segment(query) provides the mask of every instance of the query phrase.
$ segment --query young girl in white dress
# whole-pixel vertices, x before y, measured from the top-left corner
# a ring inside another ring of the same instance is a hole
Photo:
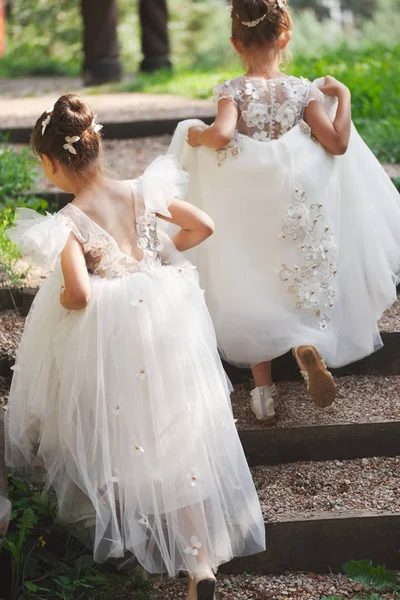
[[[16,361],[6,421],[7,463],[11,468],[44,466],[48,481],[58,496],[60,519],[75,525],[79,533],[90,532],[96,562],[130,553],[151,573],[167,572],[171,577],[184,570],[190,574],[188,600],[213,600],[216,568],[232,558],[265,550],[265,532],[259,502],[233,420],[227,380],[218,355],[214,331],[194,267],[180,254],[210,236],[214,224],[204,213],[183,201],[188,175],[177,168],[173,157],[162,157],[153,162],[138,180],[112,181],[102,175],[100,164],[101,141],[91,108],[76,95],[66,95],[40,117],[33,131],[32,144],[51,183],[75,195],[74,201],[54,215],[42,216],[28,209],[20,209],[16,226],[8,235],[32,261],[53,269],[36,297],[28,317]],[[158,217],[180,227],[172,241],[158,227]]]
[[[232,0],[232,42],[247,70],[245,75],[219,85],[215,91],[218,111],[215,123],[209,127],[196,120],[180,123],[171,146],[191,178],[188,200],[205,210],[215,221],[216,235],[200,248],[195,257],[217,335],[219,348],[226,361],[241,366],[251,365],[256,387],[251,393],[252,410],[260,421],[270,424],[275,418],[274,388],[271,376],[271,360],[293,349],[314,403],[320,407],[329,406],[336,397],[336,385],[325,365],[339,367],[359,360],[382,346],[377,322],[383,311],[396,300],[396,285],[400,262],[400,212],[399,195],[380,165],[361,139],[351,122],[351,101],[349,89],[330,76],[321,81],[319,88],[307,80],[283,74],[278,67],[291,36],[291,17],[285,0]]]

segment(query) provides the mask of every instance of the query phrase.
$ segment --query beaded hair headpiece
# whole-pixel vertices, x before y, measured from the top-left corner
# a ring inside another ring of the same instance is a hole
[[[249,28],[253,28],[260,24],[266,18],[267,14],[266,12],[264,15],[252,21],[244,22],[246,21],[241,21],[241,25],[245,26]],[[277,0],[276,2],[278,7],[282,10],[286,7],[287,1],[285,0]]]

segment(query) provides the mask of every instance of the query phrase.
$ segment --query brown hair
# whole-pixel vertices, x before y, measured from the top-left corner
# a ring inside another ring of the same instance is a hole
[[[282,34],[291,30],[292,24],[292,19],[288,8],[286,4],[281,8],[276,0],[232,0],[232,37],[240,41],[245,48],[249,48],[255,46],[274,46],[278,41]]]
[[[55,104],[51,112],[44,112],[35,124],[31,137],[31,143],[34,153],[38,155],[46,154],[69,168],[73,174],[80,178],[84,177],[90,167],[100,168],[101,135],[95,132],[93,127],[94,115],[92,110],[86,102],[75,94],[68,94],[60,97]],[[79,136],[80,140],[71,145],[76,151],[76,155],[64,148],[67,136],[72,137]],[[43,122],[47,119],[48,123],[43,134]]]

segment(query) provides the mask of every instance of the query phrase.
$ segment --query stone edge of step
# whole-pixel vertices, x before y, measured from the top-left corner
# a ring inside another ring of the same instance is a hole
[[[236,559],[221,567],[221,572],[229,574],[239,574],[244,572],[265,574],[282,573],[288,571],[323,573],[331,572],[340,572],[344,563],[350,560],[370,559],[377,564],[386,564],[387,568],[398,569],[399,564],[398,553],[398,541],[400,537],[400,514],[387,512],[379,513],[372,511],[349,511],[345,514],[336,515],[321,512],[311,517],[303,518],[299,516],[266,523],[267,551],[257,555]]]
[[[261,465],[275,465],[311,461],[320,462],[334,460],[347,460],[378,457],[393,457],[399,455],[400,421],[377,420],[370,422],[346,423],[339,423],[327,425],[313,425],[297,427],[258,429],[243,429],[238,432],[250,467]]]
[[[104,135],[105,139],[132,139],[144,137],[151,137],[168,134],[173,134],[178,124],[183,119],[177,114],[168,118],[145,120],[114,122],[104,122],[103,127]],[[10,128],[0,128],[0,139],[6,139],[8,143],[22,143],[29,144],[32,129],[28,127],[12,127]],[[209,115],[200,116],[195,117],[210,125],[216,118]]]

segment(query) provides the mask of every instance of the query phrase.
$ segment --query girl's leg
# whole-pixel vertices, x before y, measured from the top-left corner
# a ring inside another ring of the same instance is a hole
[[[193,506],[182,509],[181,514],[183,519],[184,529],[187,532],[185,537],[189,539],[189,532],[195,536],[196,550],[196,556],[193,562],[192,568],[189,567],[188,580],[188,587],[186,600],[215,600],[215,594],[216,580],[211,565],[207,546],[206,517],[203,506],[198,505]]]
[[[271,361],[265,362],[256,364],[251,366],[252,373],[254,380],[255,386],[258,387],[267,386],[271,387],[273,384],[271,370]]]
[[[251,408],[258,421],[265,424],[273,424],[275,420],[275,405],[274,400],[275,386],[273,385],[271,369],[271,361],[252,365],[251,368],[255,384],[255,388],[251,393]]]

